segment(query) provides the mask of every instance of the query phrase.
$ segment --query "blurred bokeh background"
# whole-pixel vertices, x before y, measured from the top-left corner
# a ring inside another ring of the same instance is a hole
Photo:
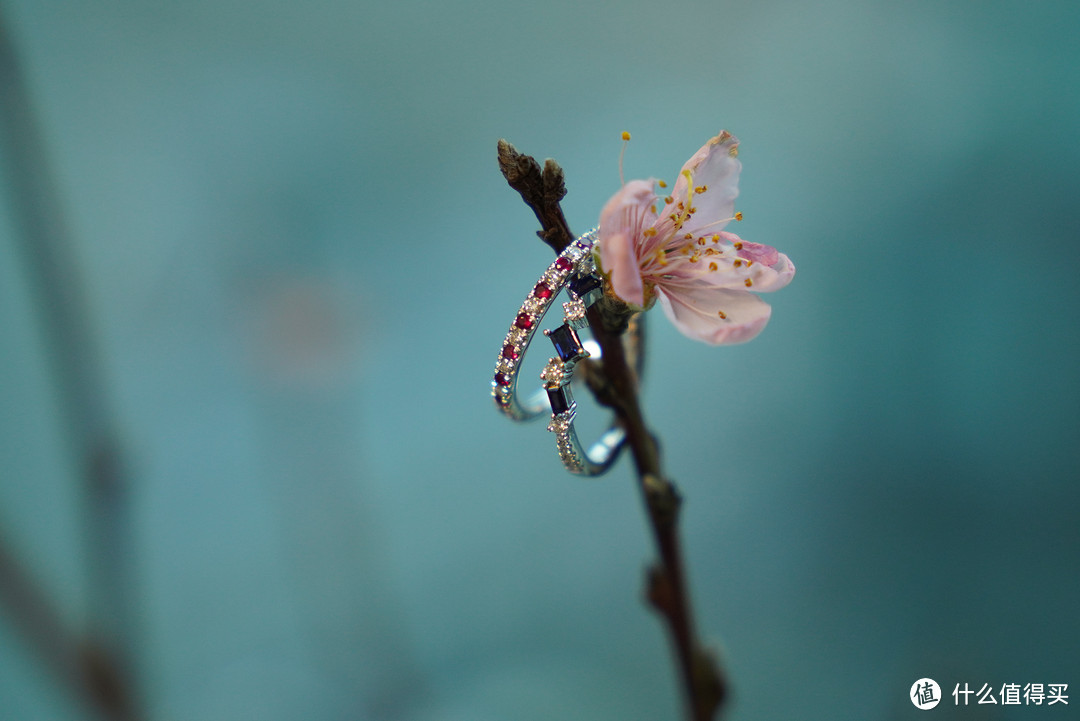
[[[826,1],[551,3],[186,0],[3,0],[0,162],[0,717],[7,719],[379,719],[416,721],[677,718],[680,706],[665,635],[639,598],[651,542],[626,459],[601,481],[565,475],[542,425],[514,426],[494,411],[488,392],[494,358],[515,308],[550,258],[530,214],[495,166],[497,138],[566,168],[570,227],[584,232],[618,185],[619,132],[631,130],[626,176],[672,178],[684,160],[722,127],[741,138],[743,236],[787,251],[799,269],[792,286],[770,297],[774,320],[755,342],[713,349],[681,337],[658,312],[652,321],[644,405],[686,499],[684,531],[701,632],[721,649],[735,689],[727,719],[916,718],[907,690],[918,677],[936,678],[947,698],[933,713],[945,718],[1065,718],[1080,702],[1080,282],[1080,56],[1076,2]],[[955,708],[953,684],[1070,683],[1070,706]],[[78,658],[114,658],[120,679],[85,683]]]

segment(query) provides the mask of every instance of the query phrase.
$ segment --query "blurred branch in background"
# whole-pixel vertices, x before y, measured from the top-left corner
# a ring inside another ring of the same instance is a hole
[[[52,674],[76,696],[109,719],[120,721],[134,721],[139,718],[118,668],[107,649],[91,638],[81,636],[65,625],[61,614],[28,571],[15,558],[6,539],[0,539],[0,607],[7,613]]]
[[[129,663],[133,632],[130,529],[127,490],[117,442],[116,424],[108,402],[105,380],[76,261],[29,92],[4,15],[0,9],[0,138],[16,236],[34,298],[52,366],[49,370],[57,388],[69,456],[82,483],[86,547],[87,585],[91,630],[84,636],[62,626],[54,603],[48,599],[5,546],[0,546],[0,602],[46,661],[73,690],[113,719],[137,719]]]

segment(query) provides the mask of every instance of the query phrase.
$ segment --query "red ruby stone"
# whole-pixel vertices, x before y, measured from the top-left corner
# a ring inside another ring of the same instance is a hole
[[[515,347],[511,344],[506,344],[502,351],[502,357],[507,359],[514,360],[518,359],[519,355]]]
[[[533,326],[533,319],[530,315],[523,313],[518,315],[515,322],[515,326],[518,328],[527,330]]]
[[[542,299],[547,299],[551,297],[553,293],[551,288],[542,281],[535,286],[534,291],[535,297]]]
[[[559,269],[564,270],[569,270],[573,267],[573,263],[568,258],[564,257],[559,257],[556,261],[556,265]]]
[[[501,386],[509,386],[511,381],[509,375],[499,372],[501,373],[496,373],[495,378],[496,383]]]

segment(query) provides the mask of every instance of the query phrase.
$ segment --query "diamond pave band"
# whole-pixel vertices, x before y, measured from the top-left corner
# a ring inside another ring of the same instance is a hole
[[[564,466],[569,472],[582,475],[598,475],[606,471],[617,457],[625,438],[624,429],[614,424],[587,450],[583,449],[573,427],[577,406],[570,392],[570,383],[577,363],[589,356],[576,331],[587,326],[586,309],[601,296],[601,282],[594,274],[591,252],[598,231],[593,230],[574,241],[548,268],[523,303],[507,335],[497,361],[492,388],[497,407],[512,419],[525,420],[541,415],[550,405],[551,417],[548,430],[556,434],[556,446]],[[543,387],[523,402],[518,398],[517,383],[522,360],[540,322],[558,294],[565,287],[570,298],[569,302],[563,304],[565,324],[544,333],[553,344],[557,357],[550,359],[541,376]],[[640,373],[641,324],[639,318],[634,318],[627,335],[628,352],[636,371]]]

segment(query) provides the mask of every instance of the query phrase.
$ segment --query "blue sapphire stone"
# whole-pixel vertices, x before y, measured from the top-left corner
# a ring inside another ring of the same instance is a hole
[[[596,275],[590,274],[575,276],[569,283],[569,288],[579,297],[585,299],[590,292],[601,290],[602,282]]]
[[[553,414],[559,414],[564,413],[572,409],[574,405],[573,398],[569,386],[565,386],[553,389],[547,389],[547,393]]]
[[[557,328],[546,332],[561,360],[565,363],[575,362],[588,356],[576,331],[567,324],[563,324]]]

